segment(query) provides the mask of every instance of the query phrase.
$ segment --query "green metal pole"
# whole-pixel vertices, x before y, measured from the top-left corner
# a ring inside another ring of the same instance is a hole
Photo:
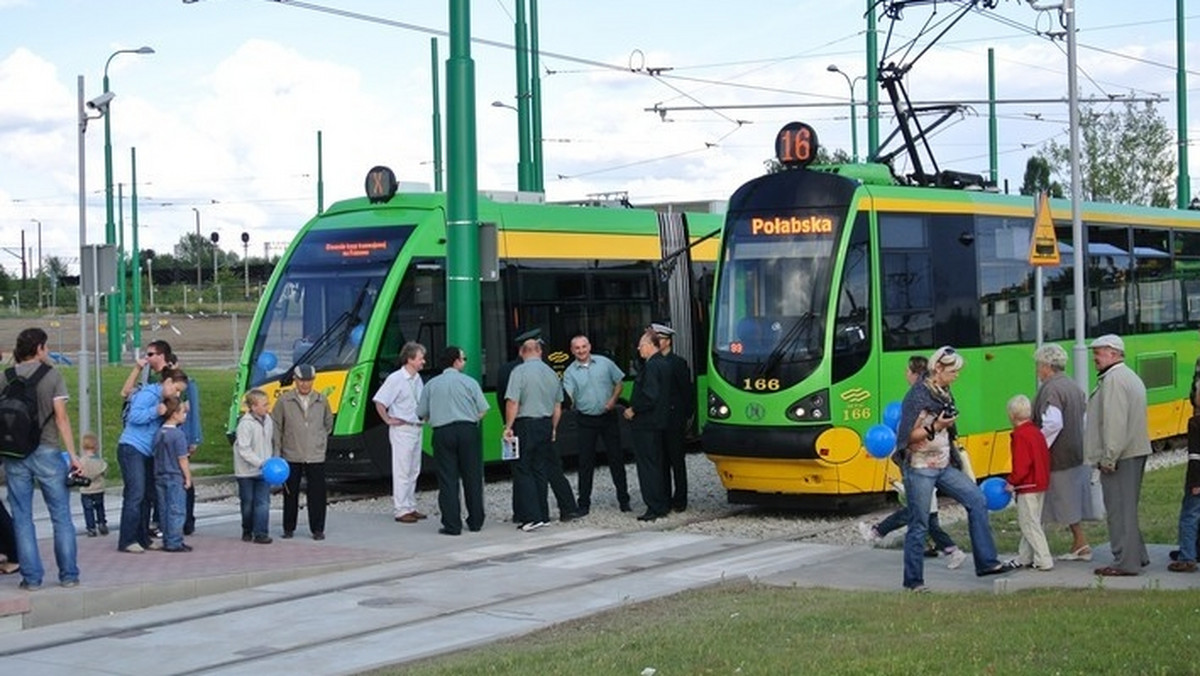
[[[140,254],[138,234],[138,210],[136,168],[136,148],[131,148],[131,217],[132,233],[131,237],[132,295],[132,342],[135,355],[139,352],[142,344],[141,327],[141,289],[140,266]]]
[[[430,38],[431,54],[432,106],[433,171],[434,179],[433,183],[435,192],[443,192],[442,128],[439,86],[439,59],[437,38]]]
[[[323,179],[323,148],[322,131],[318,129],[317,136],[317,214],[323,213],[323,194],[324,190]]]
[[[447,186],[447,278],[448,312],[447,339],[470,356],[465,369],[472,377],[479,378],[481,373],[481,344],[477,182],[474,65],[470,55],[470,25],[469,0],[451,0],[449,12],[450,36],[450,57],[447,63],[447,145],[448,157]]]
[[[996,86],[994,48],[988,48],[988,87],[989,109],[989,165],[990,177],[994,185],[999,185],[998,166],[998,135],[996,101]]]
[[[529,20],[530,74],[532,124],[531,129],[533,191],[544,192],[543,136],[542,129],[542,104],[540,80],[538,13],[537,0],[530,0]]]
[[[526,22],[526,0],[516,0],[515,38],[517,107],[519,152],[518,169],[518,190],[525,191],[532,190],[531,142],[530,135],[531,124],[530,115],[529,66],[528,34]]]
[[[118,249],[118,275],[116,292],[107,296],[107,332],[108,360],[110,364],[120,362],[120,342],[123,331],[125,282],[123,276],[123,267],[120,258],[122,252]],[[113,179],[111,135],[111,104],[104,115],[104,150],[106,218],[105,225],[105,243],[111,245],[117,242],[114,217],[113,198]],[[108,65],[116,54],[115,52],[106,63],[102,83],[103,94],[110,93],[107,71]]]
[[[118,276],[120,280],[119,287],[124,290],[126,284],[125,241],[125,229],[123,215],[123,184],[117,182],[116,186],[117,190],[116,207],[117,214],[116,223],[116,229],[118,237]],[[123,320],[121,326],[120,342],[123,346],[127,329]],[[119,306],[123,319],[126,309],[126,299],[122,298]]]
[[[877,155],[879,147],[878,55],[876,33],[875,0],[866,0],[867,27],[866,40],[866,64],[868,140],[867,157],[868,161],[874,161]]]
[[[1188,128],[1187,99],[1188,95],[1187,82],[1184,0],[1177,0],[1176,14],[1177,32],[1177,130],[1178,141],[1177,198],[1178,208],[1185,209],[1189,206],[1191,195],[1188,156]]]

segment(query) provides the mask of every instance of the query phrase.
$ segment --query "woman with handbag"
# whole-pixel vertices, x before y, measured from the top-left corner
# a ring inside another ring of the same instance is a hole
[[[993,575],[1011,570],[999,561],[990,528],[985,500],[978,486],[962,472],[956,444],[958,411],[950,387],[957,379],[966,361],[952,346],[942,346],[931,355],[925,378],[912,386],[903,401],[898,444],[902,453],[902,472],[909,505],[929,505],[934,490],[957,501],[966,508],[975,569],[977,576]],[[909,522],[905,540],[903,586],[913,591],[926,591],[924,580],[924,544],[929,525],[927,509],[909,510]]]

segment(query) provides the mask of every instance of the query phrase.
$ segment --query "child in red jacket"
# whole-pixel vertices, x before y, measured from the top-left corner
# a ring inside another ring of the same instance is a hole
[[[1025,395],[1016,395],[1007,403],[1007,412],[1013,427],[1011,435],[1012,471],[1007,478],[1006,489],[1015,494],[1019,528],[1022,536],[1019,545],[1017,558],[1007,564],[1011,568],[1032,566],[1036,570],[1047,571],[1053,568],[1053,561],[1041,523],[1041,517],[1045,495],[1049,482],[1049,451],[1042,432],[1031,422],[1031,402]]]

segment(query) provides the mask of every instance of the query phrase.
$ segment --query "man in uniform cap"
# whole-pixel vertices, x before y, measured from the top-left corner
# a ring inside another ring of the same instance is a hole
[[[519,352],[524,343],[528,340],[534,340],[542,344],[542,333],[540,328],[534,327],[517,335],[514,341],[518,351],[514,358],[502,365],[497,372],[496,391],[498,404],[503,409],[503,403],[509,379],[514,368],[521,364],[523,360]]]
[[[649,327],[660,339],[659,350],[668,366],[670,386],[665,398],[669,409],[668,427],[663,437],[663,477],[666,495],[673,510],[681,512],[687,508],[688,492],[685,439],[690,418],[694,413],[696,398],[689,364],[684,358],[673,352],[673,338],[675,331],[665,324],[654,323]]]
[[[291,372],[296,387],[282,392],[271,411],[274,428],[273,441],[282,458],[289,463],[289,473],[285,486],[283,524],[283,538],[291,538],[297,525],[299,502],[299,489],[302,476],[307,476],[306,491],[309,527],[313,540],[323,540],[327,508],[325,464],[328,437],[332,430],[333,416],[327,398],[313,387],[316,374],[315,366],[309,364],[297,364]]]
[[[1138,520],[1138,504],[1146,460],[1151,452],[1148,430],[1146,389],[1143,382],[1136,373],[1125,365],[1125,345],[1119,336],[1107,334],[1096,338],[1090,345],[1094,364],[1098,372],[1097,383],[1088,400],[1085,422],[1084,446],[1085,462],[1099,467],[1113,561],[1111,565],[1098,568],[1093,572],[1102,576],[1130,576],[1139,574],[1141,568],[1150,562]]]

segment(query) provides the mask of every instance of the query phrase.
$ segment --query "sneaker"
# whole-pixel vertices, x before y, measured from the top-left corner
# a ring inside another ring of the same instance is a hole
[[[35,591],[40,590],[42,586],[41,583],[31,583],[27,581],[23,580],[18,585],[19,589],[26,591]]]
[[[284,531],[281,537],[284,539],[292,539],[294,534],[293,531]]]
[[[135,542],[136,543],[131,544],[125,548],[118,551],[126,553],[139,554],[144,553],[145,549],[140,544]]]
[[[100,523],[98,526],[98,531],[101,536],[105,536],[109,534],[109,529],[106,523]]]
[[[560,514],[560,521],[566,523],[575,520],[581,516],[578,512],[564,512]]]
[[[539,529],[547,525],[547,522],[541,521],[532,521],[521,524],[520,529],[525,532],[531,532],[535,530]]]
[[[96,537],[98,534],[97,530],[94,528],[87,528],[86,531],[88,537]]]
[[[923,555],[926,558],[936,558],[939,556],[939,552],[936,547],[930,546],[924,550]]]
[[[152,551],[163,550],[163,545],[161,540],[152,540],[147,548]]]
[[[918,586],[910,587],[906,588],[908,592],[922,594],[930,593],[930,589],[924,585],[916,585]]]
[[[172,553],[185,553],[194,551],[192,546],[186,544],[182,544],[179,548],[165,548],[161,551]]]
[[[250,542],[254,539],[250,532],[243,532],[241,538],[242,542]]]
[[[60,582],[60,586],[64,588],[73,588],[79,586],[79,579],[68,579]]]
[[[325,533],[318,531],[311,534],[312,539],[316,541],[321,541],[325,539]]]
[[[967,554],[962,550],[956,548],[948,554],[948,560],[946,564],[947,568],[952,570],[957,569],[967,560]]]
[[[863,521],[859,521],[857,524],[858,531],[863,540],[868,544],[874,544],[880,540],[881,538],[877,530],[872,526]]]
[[[267,535],[258,535],[253,537],[253,543],[258,544],[269,544],[273,542],[272,538]]]
[[[1024,564],[1014,559],[1003,562],[1001,565],[1004,571],[1013,571],[1021,569],[1027,566]]]

